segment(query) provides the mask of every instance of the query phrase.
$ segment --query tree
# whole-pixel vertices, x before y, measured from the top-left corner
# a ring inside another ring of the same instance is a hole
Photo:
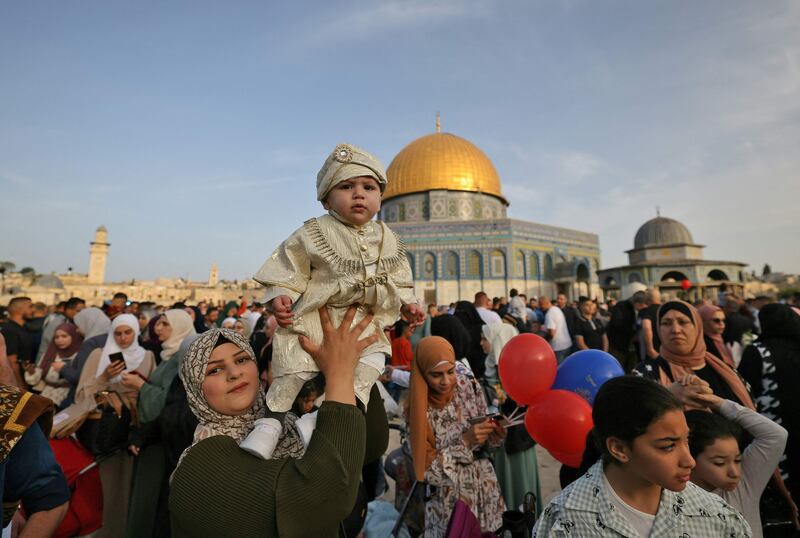
[[[765,264],[762,271],[762,276],[766,276],[771,274],[771,268],[769,264],[767,263],[765,263]]]
[[[21,274],[27,276],[36,275],[35,271],[32,267],[26,266],[27,267],[23,267],[20,271]]]
[[[4,273],[9,273],[13,272],[16,268],[16,266],[13,262],[7,261],[0,261],[0,270]]]

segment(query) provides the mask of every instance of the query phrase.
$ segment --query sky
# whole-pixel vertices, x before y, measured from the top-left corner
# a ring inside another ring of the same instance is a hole
[[[766,261],[776,271],[800,273],[800,211],[800,3],[792,0],[752,1],[434,0],[288,2],[242,1],[104,2],[2,2],[0,13],[0,258],[44,272],[88,271],[88,244],[101,223],[110,231],[106,280],[147,279],[162,276],[206,280],[211,263],[218,263],[221,278],[247,278],[255,272],[273,249],[306,219],[324,213],[315,196],[315,175],[335,144],[347,141],[373,152],[387,165],[407,143],[434,131],[435,113],[441,112],[443,130],[468,139],[484,151],[498,170],[511,217],[598,233],[604,267],[623,265],[637,228],[659,211],[686,224],[708,259],[743,261],[759,272]]]

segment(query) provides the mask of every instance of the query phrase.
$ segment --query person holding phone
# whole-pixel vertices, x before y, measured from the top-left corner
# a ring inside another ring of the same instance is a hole
[[[126,382],[131,375],[145,382],[156,367],[154,354],[141,347],[138,340],[140,328],[137,318],[131,314],[120,314],[113,320],[105,346],[92,352],[86,362],[77,388],[76,401],[85,401],[103,391],[112,391],[118,393],[123,404],[130,410],[133,425],[137,424],[137,403],[140,385]],[[99,465],[103,494],[103,527],[97,531],[96,537],[115,536],[123,536],[127,517],[127,508],[133,473],[133,456],[123,449],[102,460]]]
[[[486,448],[500,446],[507,433],[501,422],[490,417],[482,388],[474,379],[458,371],[453,346],[442,337],[432,336],[421,339],[418,344],[412,366],[407,419],[416,481],[427,483],[427,494],[431,497],[425,504],[425,536],[444,536],[456,501],[461,500],[467,504],[479,520],[483,532],[494,531],[500,528],[505,507],[496,476]]]

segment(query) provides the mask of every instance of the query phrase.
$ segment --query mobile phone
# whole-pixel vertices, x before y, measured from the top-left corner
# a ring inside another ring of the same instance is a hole
[[[109,355],[110,362],[113,364],[116,364],[120,362],[124,362],[124,357],[122,352],[117,352]]]
[[[499,414],[492,414],[476,417],[471,418],[467,421],[471,424],[478,424],[488,420],[498,421],[503,416]]]

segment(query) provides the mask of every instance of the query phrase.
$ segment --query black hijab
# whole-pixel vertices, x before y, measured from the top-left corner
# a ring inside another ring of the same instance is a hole
[[[469,336],[469,342],[466,353],[462,355],[457,354],[457,358],[466,357],[476,378],[482,378],[485,370],[485,354],[480,345],[480,341],[482,334],[482,327],[484,323],[473,303],[466,301],[458,301],[455,306],[454,316],[460,323],[466,331]]]
[[[784,339],[800,344],[800,311],[788,305],[779,303],[771,303],[763,307],[759,312],[759,319],[761,326],[761,332],[758,341],[766,341],[776,339]]]
[[[453,347],[456,359],[457,360],[467,357],[471,344],[471,338],[465,327],[455,316],[447,314],[443,314],[431,319],[431,336],[439,336],[447,340]]]

